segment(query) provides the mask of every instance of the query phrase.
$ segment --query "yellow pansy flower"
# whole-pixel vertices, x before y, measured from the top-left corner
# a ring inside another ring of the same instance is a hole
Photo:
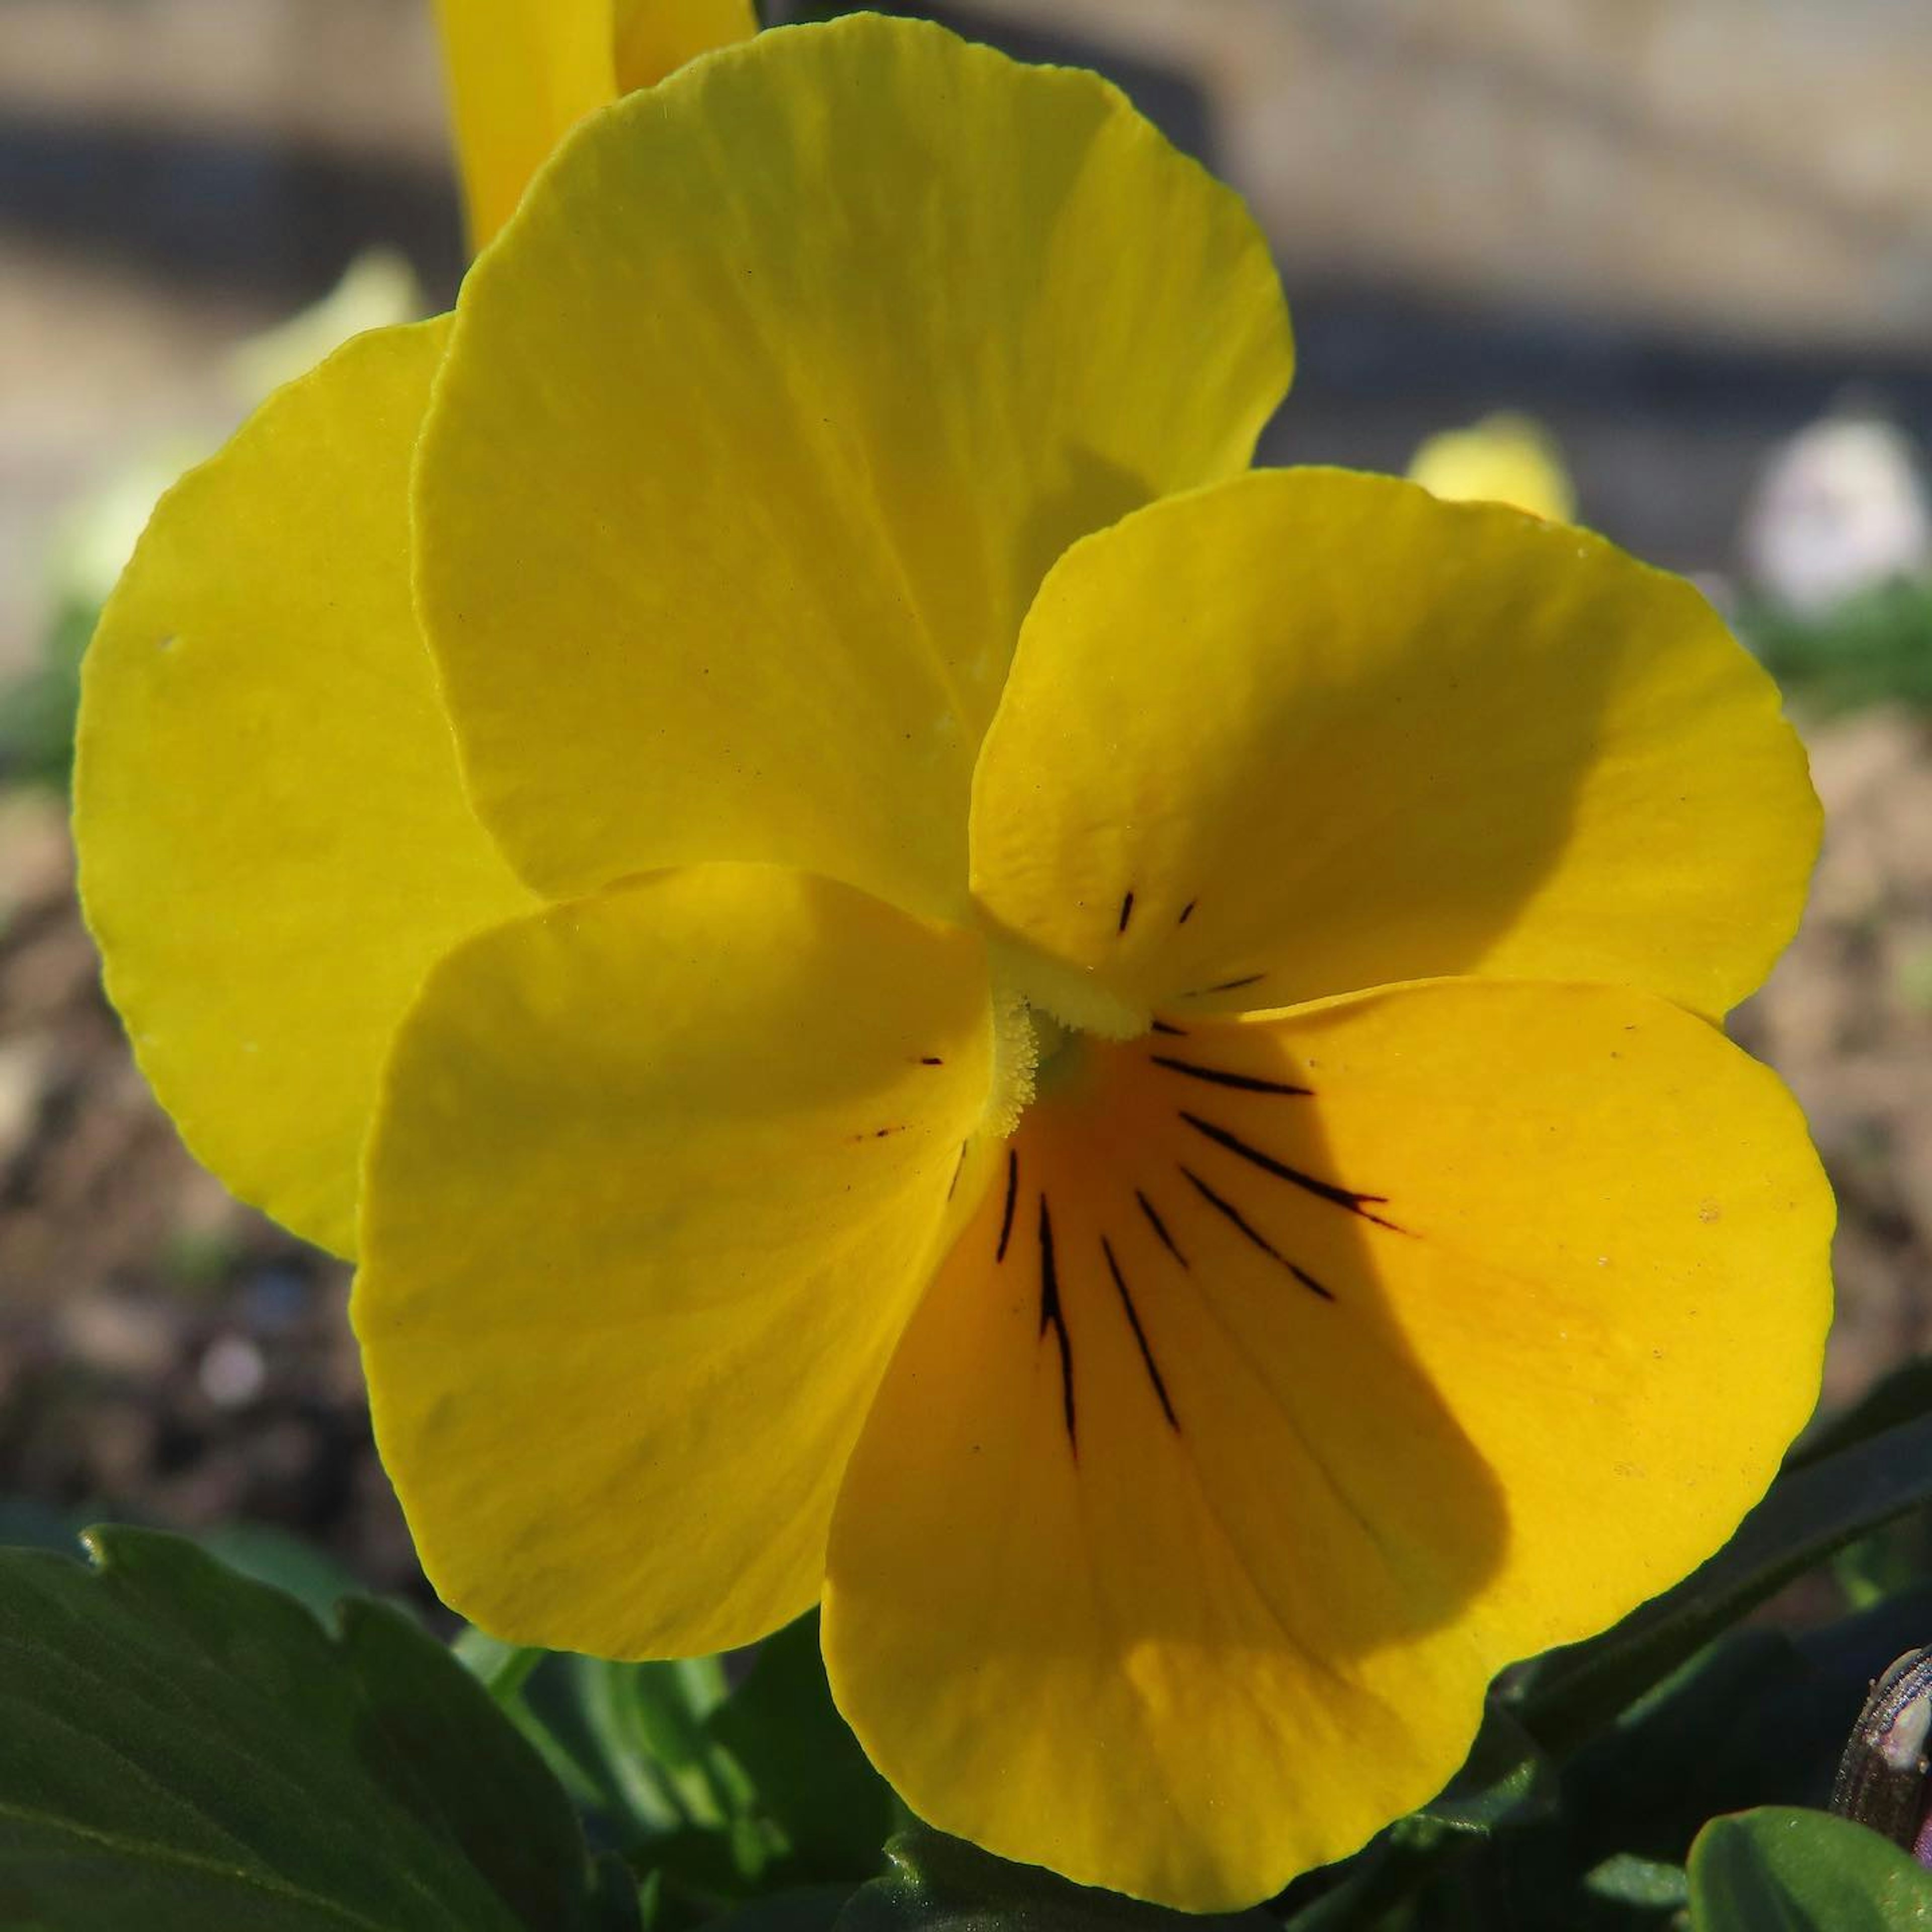
[[[531,177],[566,132],[582,117],[625,93],[652,86],[698,55],[749,38],[758,25],[752,0],[435,0],[452,122],[473,248],[488,242],[516,206]]]
[[[1799,914],[1817,809],[1774,689],[1693,590],[1582,532],[1364,475],[1245,469],[1292,370],[1288,325],[1264,244],[1241,206],[1090,74],[1020,66],[924,24],[864,16],[761,34],[592,118],[568,141],[443,321],[367,336],[283,392],[163,504],[107,614],[88,665],[77,800],[86,907],[141,1061],[193,1147],[249,1199],[362,1262],[355,1302],[380,1443],[431,1577],[452,1604],[506,1638],[625,1658],[740,1645],[819,1603],[834,1693],[874,1760],[920,1814],[1009,1856],[1186,1907],[1251,1901],[1431,1796],[1459,1764],[1499,1665],[1601,1628],[1710,1553],[1762,1491],[1813,1401],[1827,1315],[1830,1198],[1792,1102],[1710,1022],[1760,980]]]

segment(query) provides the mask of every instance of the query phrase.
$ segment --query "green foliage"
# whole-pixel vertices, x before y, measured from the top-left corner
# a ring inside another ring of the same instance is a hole
[[[1547,1814],[1557,1801],[1558,1783],[1555,1765],[1528,1732],[1497,1701],[1492,1699],[1466,1765],[1443,1793],[1417,1814],[1420,1819],[1462,1831],[1487,1834],[1507,1822]]]
[[[562,1792],[473,1681],[403,1613],[370,1601],[345,1604],[334,1635],[290,1597],[236,1574],[188,1543],[146,1532],[92,1532],[93,1568],[49,1552],[0,1552],[0,1925],[80,1932],[340,1932],[345,1925],[375,1932],[590,1932],[596,1925],[583,1833]]]
[[[56,610],[44,638],[41,661],[34,668],[0,689],[0,778],[65,788],[70,770],[80,698],[81,662],[98,616],[98,606],[90,602],[70,597]]]
[[[1261,1912],[1186,1918],[1160,1908],[1070,1883],[1041,1870],[1012,1864],[916,1823],[894,1839],[888,1848],[892,1870],[856,1893],[838,1920],[838,1932],[1151,1932],[1178,1924],[1202,1928],[1202,1932],[1270,1932],[1270,1921]]]
[[[819,1880],[871,1874],[878,1868],[881,1850],[898,1816],[892,1792],[866,1759],[832,1701],[822,1663],[815,1612],[766,1641],[739,1690],[717,1708],[707,1724],[710,1734],[731,1752],[785,1837],[800,1870]]]
[[[724,1916],[756,1932],[810,1932],[806,1921],[830,1918],[860,1883],[876,1874],[898,1814],[894,1800],[834,1708],[824,1675],[814,1612],[768,1640],[734,1688],[720,1659],[628,1665],[514,1648],[468,1630],[454,1648],[604,1834],[646,1876],[653,1932],[668,1932]]]
[[[1888,701],[1932,708],[1932,583],[1903,579],[1865,590],[1823,615],[1807,617],[1765,604],[1747,607],[1738,616],[1740,631],[1762,662],[1785,687],[1816,711],[1838,712]]]
[[[813,1616],[769,1639],[752,1658],[626,1665],[520,1648],[467,1630],[447,1650],[400,1610],[351,1597],[326,1561],[272,1532],[230,1534],[220,1553],[252,1579],[178,1539],[124,1529],[94,1532],[94,1568],[43,1550],[0,1550],[0,1932],[199,1930],[459,1932],[1150,1932],[1177,1916],[1007,1864],[910,1820],[866,1761],[830,1700]],[[1926,1925],[1928,1882],[1904,1853],[1864,1828],[1790,1807],[1824,1802],[1834,1763],[1875,1672],[1932,1632],[1932,1572],[1914,1514],[1932,1496],[1932,1377],[1913,1366],[1804,1444],[1728,1549],[1688,1580],[1597,1639],[1505,1673],[1466,1768],[1438,1798],[1342,1864],[1302,1879],[1270,1909],[1220,1922],[1227,1932],[1623,1932]],[[1850,1612],[1807,1632],[1738,1621],[1804,1570]]]
[[[1914,1932],[1914,1928],[1932,1928],[1932,1876],[1902,1851],[1862,1826],[1820,1812],[1782,1808],[1768,1808],[1714,1820],[1700,1833],[1690,1858],[1688,1880],[1693,1932]]]

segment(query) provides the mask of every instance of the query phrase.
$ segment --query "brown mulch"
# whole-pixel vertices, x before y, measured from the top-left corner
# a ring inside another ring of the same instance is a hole
[[[419,1574],[397,1507],[373,1451],[345,1309],[348,1271],[233,1201],[187,1154],[136,1072],[98,986],[96,956],[75,910],[63,806],[43,794],[0,797],[0,1540],[23,1503],[34,1507],[37,1525],[122,1519],[198,1532],[242,1521],[283,1527],[320,1545],[368,1586],[415,1588]]]
[[[1839,1306],[1826,1371],[1825,1402],[1838,1406],[1898,1363],[1932,1348],[1932,735],[1925,721],[1904,713],[1875,711],[1810,731],[1814,778],[1826,809],[1827,836],[1804,926],[1765,989],[1736,1017],[1736,1036],[1783,1073],[1802,1104],[1838,1195],[1840,1217],[1834,1258]]]

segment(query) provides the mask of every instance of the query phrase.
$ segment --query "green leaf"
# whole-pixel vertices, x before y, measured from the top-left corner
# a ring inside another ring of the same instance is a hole
[[[1932,1927],[1932,1876],[1901,1850],[1861,1825],[1823,1813],[1782,1808],[1768,1808],[1713,1820],[1699,1835],[1690,1854],[1688,1875],[1693,1932],[1928,1932]]]
[[[746,1679],[708,1720],[708,1732],[729,1750],[756,1792],[760,1806],[783,1830],[797,1866],[805,1875],[830,1880],[867,1878],[878,1874],[896,1814],[892,1793],[869,1762],[832,1700],[820,1649],[818,1616],[815,1610],[764,1641]]]
[[[575,1700],[606,1774],[606,1781],[637,1828],[646,1834],[677,1832],[690,1827],[718,1830],[732,1827],[747,1811],[749,1794],[742,1774],[706,1732],[705,1722],[724,1694],[722,1664],[715,1657],[664,1663],[624,1664],[578,1655],[568,1659]]]
[[[1641,1911],[1674,1910],[1682,1906],[1688,1898],[1687,1874],[1682,1867],[1627,1853],[1617,1853],[1603,1861],[1585,1875],[1582,1882],[1586,1894],[1609,1904],[1634,1907]]]
[[[470,1674],[404,1614],[367,1600],[346,1603],[335,1636],[287,1595],[236,1575],[184,1540],[112,1528],[88,1533],[93,1568],[51,1552],[0,1551],[0,1925],[98,1932],[592,1932],[590,1874],[581,1832],[563,1792]]]
[[[830,1884],[790,1888],[768,1894],[712,1922],[708,1932],[831,1932],[856,1888],[849,1884]]]
[[[1932,1416],[1924,1416],[1858,1441],[1838,1454],[1786,1472],[1744,1521],[1729,1544],[1682,1583],[1644,1606],[1602,1636],[1554,1653],[1535,1670],[1514,1707],[1519,1718],[1551,1753],[1562,1756],[1681,1666],[1712,1639],[1790,1580],[1858,1538],[1932,1498]]]
[[[638,1880],[627,1864],[615,1853],[606,1852],[598,1856],[592,1868],[591,1924],[596,1932],[642,1932],[646,1922],[646,1900]]]
[[[1418,1816],[1459,1831],[1488,1833],[1508,1821],[1520,1821],[1548,1813],[1556,1804],[1558,1784],[1555,1768],[1533,1737],[1502,1708],[1492,1702],[1485,1712],[1482,1726],[1465,1766],[1439,1797],[1423,1808]]]
[[[1274,1922],[1260,1911],[1225,1916],[1193,1916],[1072,1883],[1037,1868],[1014,1864],[919,1823],[896,1836],[886,1847],[892,1870],[856,1891],[837,1922],[837,1932],[1279,1932]]]
[[[292,1534],[267,1525],[233,1522],[207,1532],[195,1539],[226,1568],[292,1595],[325,1621],[345,1598],[361,1594],[356,1580],[335,1560]]]
[[[1811,1426],[1794,1447],[1785,1462],[1786,1472],[1815,1464],[1888,1430],[1932,1413],[1932,1357],[1921,1356],[1904,1363],[1876,1382],[1854,1406]]]
[[[472,1626],[466,1626],[451,1643],[452,1653],[467,1668],[500,1705],[507,1706],[514,1702],[536,1667],[552,1653],[538,1648],[510,1644]]]

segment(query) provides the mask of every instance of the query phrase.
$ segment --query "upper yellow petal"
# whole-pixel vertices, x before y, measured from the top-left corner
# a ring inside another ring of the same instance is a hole
[[[620,1658],[710,1652],[748,1642],[806,1609],[820,1592],[826,1526],[842,1468],[890,1350],[928,1273],[948,1196],[992,1086],[992,1024],[982,945],[970,934],[924,926],[848,889],[772,868],[722,866],[671,872],[502,927],[471,942],[440,965],[400,1033],[371,1150],[363,1262],[352,1299],[380,1448],[430,1579],[452,1606],[506,1639]]]
[[[344,1253],[353,1248],[359,1156],[382,1055],[427,966],[458,939],[531,903],[468,809],[409,593],[406,485],[411,453],[447,327],[441,322],[365,334],[266,403],[224,451],[164,498],[104,614],[86,659],[74,808],[83,905],[138,1060],[192,1149],[236,1192],[310,1239]]]
[[[751,36],[758,24],[752,0],[436,0],[453,124],[473,250],[490,241],[515,208],[531,178],[574,122],[621,94],[652,85],[698,55]]]
[[[1012,1141],[1008,1184],[988,1195],[905,1333],[855,1451],[832,1526],[824,1635],[834,1694],[874,1760],[920,1815],[1008,1856],[1190,1910],[1234,1907],[1268,1896],[1298,1871],[1342,1855],[1444,1784],[1473,1740],[1488,1679],[1504,1663],[1604,1627],[1708,1556],[1762,1492],[1815,1398],[1829,1306],[1830,1196],[1796,1108],[1771,1076],[1681,1009],[1626,989],[1450,980],[1085,1049]]]
[[[1130,1010],[1258,1009],[1438,974],[1592,979],[1646,986],[1706,1013],[1721,1013],[1758,983],[1796,927],[1816,847],[1820,818],[1801,744],[1780,714],[1778,689],[1688,583],[1638,564],[1598,538],[1492,505],[1442,503],[1411,484],[1340,471],[1268,471],[1148,508],[1071,550],[1042,586],[976,777],[972,836],[976,892],[989,920],[1033,950],[1039,996],[1058,1008],[1106,992]]]
[[[698,55],[752,37],[759,25],[752,0],[614,0],[613,38],[618,92],[625,92],[653,85]]]
[[[1287,321],[1264,243],[1242,208],[1092,74],[1022,66],[922,22],[856,15],[825,26],[778,29],[714,55],[584,125],[465,285],[417,476],[418,589],[478,806],[540,890],[572,893],[653,866],[715,858],[779,861],[840,878],[926,913],[964,910],[970,769],[1034,588],[1066,544],[1152,496],[1238,470],[1290,372]]]
[[[436,0],[454,136],[461,174],[472,250],[480,249],[494,236],[516,208],[529,182],[566,133],[584,116],[614,99],[618,92],[611,0]]]

